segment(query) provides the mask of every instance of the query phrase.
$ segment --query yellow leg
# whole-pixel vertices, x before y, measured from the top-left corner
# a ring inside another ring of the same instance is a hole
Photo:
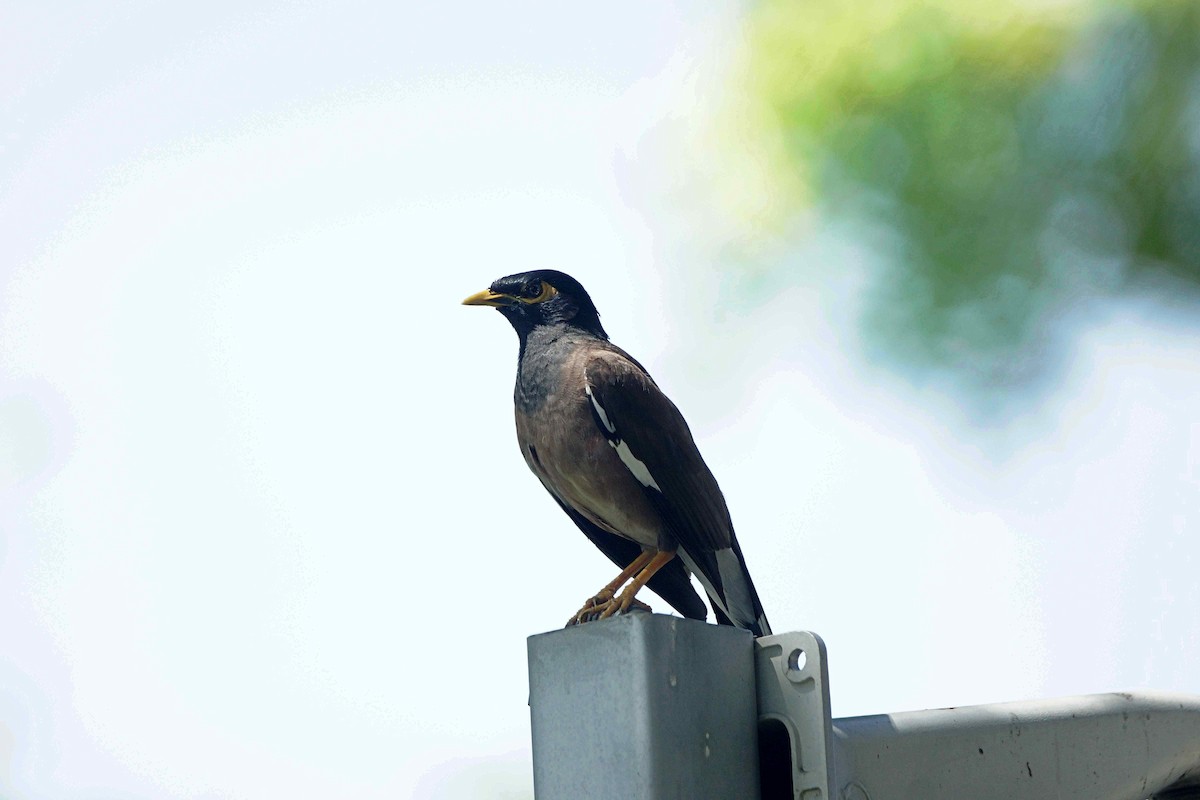
[[[602,620],[616,613],[623,613],[627,611],[631,604],[635,602],[635,595],[654,575],[658,571],[673,559],[676,551],[658,551],[647,563],[622,592],[620,596],[599,615]]]
[[[616,578],[604,587],[597,595],[602,595],[607,594],[611,597],[619,589],[633,576],[639,572],[654,556],[653,551],[643,551],[639,556],[634,559]]]
[[[594,596],[585,602],[584,606],[568,621],[567,626],[576,625],[598,618],[600,614],[614,607],[613,602],[614,595],[629,579],[650,562],[655,555],[653,551],[643,551],[612,581],[604,587]]]

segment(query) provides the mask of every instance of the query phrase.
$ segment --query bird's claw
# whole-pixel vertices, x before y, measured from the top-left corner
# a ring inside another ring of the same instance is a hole
[[[611,593],[603,593],[588,599],[584,605],[567,623],[566,628],[634,611],[651,612],[651,608],[648,604],[633,598],[623,606],[621,598],[614,598]]]
[[[589,598],[580,609],[568,621],[566,627],[570,627],[599,619],[601,614],[612,606],[614,602],[613,594],[606,591]]]

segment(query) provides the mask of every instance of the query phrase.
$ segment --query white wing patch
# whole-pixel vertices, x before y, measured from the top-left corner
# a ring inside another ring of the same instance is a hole
[[[591,389],[590,382],[585,381],[585,391],[603,424],[609,433],[615,434],[616,428],[610,420],[606,412],[595,397]]]
[[[608,439],[609,443],[616,451],[620,459],[638,481],[644,486],[661,492],[662,490],[653,477],[644,463],[633,455],[627,443],[617,435],[615,426],[591,390],[590,382],[585,381],[585,391],[600,421],[611,435]]]
[[[661,492],[661,488],[653,478],[645,464],[633,455],[625,441],[619,440],[609,442],[616,450],[621,460],[641,484]]]

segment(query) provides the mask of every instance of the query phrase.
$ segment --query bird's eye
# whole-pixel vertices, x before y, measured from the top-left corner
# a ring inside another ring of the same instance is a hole
[[[530,304],[536,304],[544,302],[548,300],[557,294],[557,290],[546,281],[542,281],[539,286],[530,286],[526,287],[525,296],[519,298],[523,303]]]

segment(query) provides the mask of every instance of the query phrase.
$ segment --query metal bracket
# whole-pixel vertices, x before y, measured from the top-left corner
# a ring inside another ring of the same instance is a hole
[[[756,640],[755,655],[763,787],[763,797],[789,797],[795,800],[831,800],[833,771],[830,744],[833,740],[826,647],[820,637],[810,632],[789,632],[781,634],[761,637]],[[781,732],[786,732],[788,743],[786,750],[778,744]],[[784,762],[778,759],[781,749],[789,756]],[[780,771],[790,765],[790,776]]]

